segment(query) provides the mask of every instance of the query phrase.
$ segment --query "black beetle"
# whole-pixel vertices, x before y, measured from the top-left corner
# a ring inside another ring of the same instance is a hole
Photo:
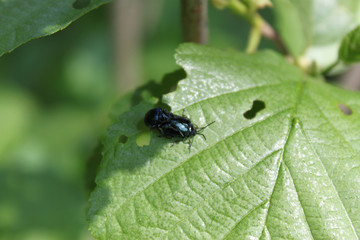
[[[147,112],[144,119],[145,124],[152,129],[156,129],[160,132],[161,136],[168,138],[180,138],[183,140],[194,137],[195,135],[199,135],[203,136],[206,141],[205,135],[201,133],[201,131],[215,122],[209,124],[204,127],[198,127],[190,121],[191,120],[184,115],[184,111],[182,116],[177,115],[170,112],[164,109],[159,108],[155,108]],[[193,141],[189,140],[189,151],[191,148],[192,142]],[[175,141],[175,143],[179,141]]]
[[[152,128],[156,128],[160,126],[162,124],[168,122],[172,121],[171,120],[174,116],[170,111],[169,113],[166,109],[158,108],[154,108],[156,109],[151,109],[151,110],[147,112],[144,118],[144,121],[146,125]]]

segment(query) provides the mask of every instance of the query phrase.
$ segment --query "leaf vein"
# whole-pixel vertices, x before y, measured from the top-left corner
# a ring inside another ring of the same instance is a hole
[[[254,165],[245,172],[234,178],[222,186],[222,187],[215,191],[206,199],[204,199],[204,201],[195,206],[192,211],[188,214],[182,219],[177,223],[175,224],[174,228],[170,229],[168,233],[168,234],[173,231],[176,227],[178,225],[179,225],[193,213],[200,208],[203,204],[207,203],[208,200],[216,194],[220,192],[226,188],[232,183],[237,180],[241,177],[246,174],[253,169],[263,162],[265,159],[278,152],[280,150],[276,150],[267,155]],[[254,195],[257,197],[259,196]],[[250,189],[249,191],[251,192]]]

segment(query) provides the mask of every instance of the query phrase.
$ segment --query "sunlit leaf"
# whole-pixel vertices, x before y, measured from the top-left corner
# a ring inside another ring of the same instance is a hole
[[[153,105],[149,103],[141,103],[123,115],[108,131],[104,145],[103,160],[96,180],[97,186],[90,199],[91,205],[88,214],[91,234],[99,239],[273,239],[360,239],[360,121],[360,94],[348,92],[309,78],[274,52],[262,52],[252,55],[222,51],[203,46],[185,44],[179,48],[176,55],[177,63],[183,67],[188,74],[187,78],[179,83],[176,91],[165,96],[165,100],[175,113],[181,114],[183,108],[193,122],[200,126],[217,121],[204,131],[207,141],[196,135],[190,153],[186,143],[179,143],[172,147],[173,140],[158,137],[154,132],[149,146],[137,147],[136,140],[140,132],[138,126],[142,123],[144,115]],[[339,107],[340,103],[352,111],[345,114]]]

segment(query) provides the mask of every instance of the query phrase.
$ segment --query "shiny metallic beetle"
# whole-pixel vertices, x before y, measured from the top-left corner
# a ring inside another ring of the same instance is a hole
[[[156,108],[147,112],[144,119],[145,124],[152,129],[156,129],[160,132],[161,136],[172,139],[172,138],[176,138],[184,140],[189,139],[189,151],[191,148],[192,142],[192,138],[197,135],[202,135],[206,141],[205,135],[201,133],[201,131],[215,122],[209,124],[204,127],[198,127],[190,121],[191,120],[184,115],[184,111],[182,116],[177,115],[170,112],[164,109],[160,108]],[[179,141],[175,141],[175,143]]]

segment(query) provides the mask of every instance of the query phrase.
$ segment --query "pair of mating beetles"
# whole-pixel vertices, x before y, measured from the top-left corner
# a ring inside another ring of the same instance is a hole
[[[184,140],[189,139],[189,151],[191,148],[192,143],[191,139],[197,134],[203,136],[206,141],[206,137],[201,133],[205,128],[214,123],[214,122],[209,124],[204,127],[198,127],[190,121],[191,120],[184,115],[184,109],[182,116],[177,115],[170,112],[164,109],[160,108],[156,108],[147,112],[144,119],[144,123],[152,129],[157,129],[161,135],[161,136],[172,139],[172,138],[176,138]],[[175,143],[179,141],[175,141]]]

